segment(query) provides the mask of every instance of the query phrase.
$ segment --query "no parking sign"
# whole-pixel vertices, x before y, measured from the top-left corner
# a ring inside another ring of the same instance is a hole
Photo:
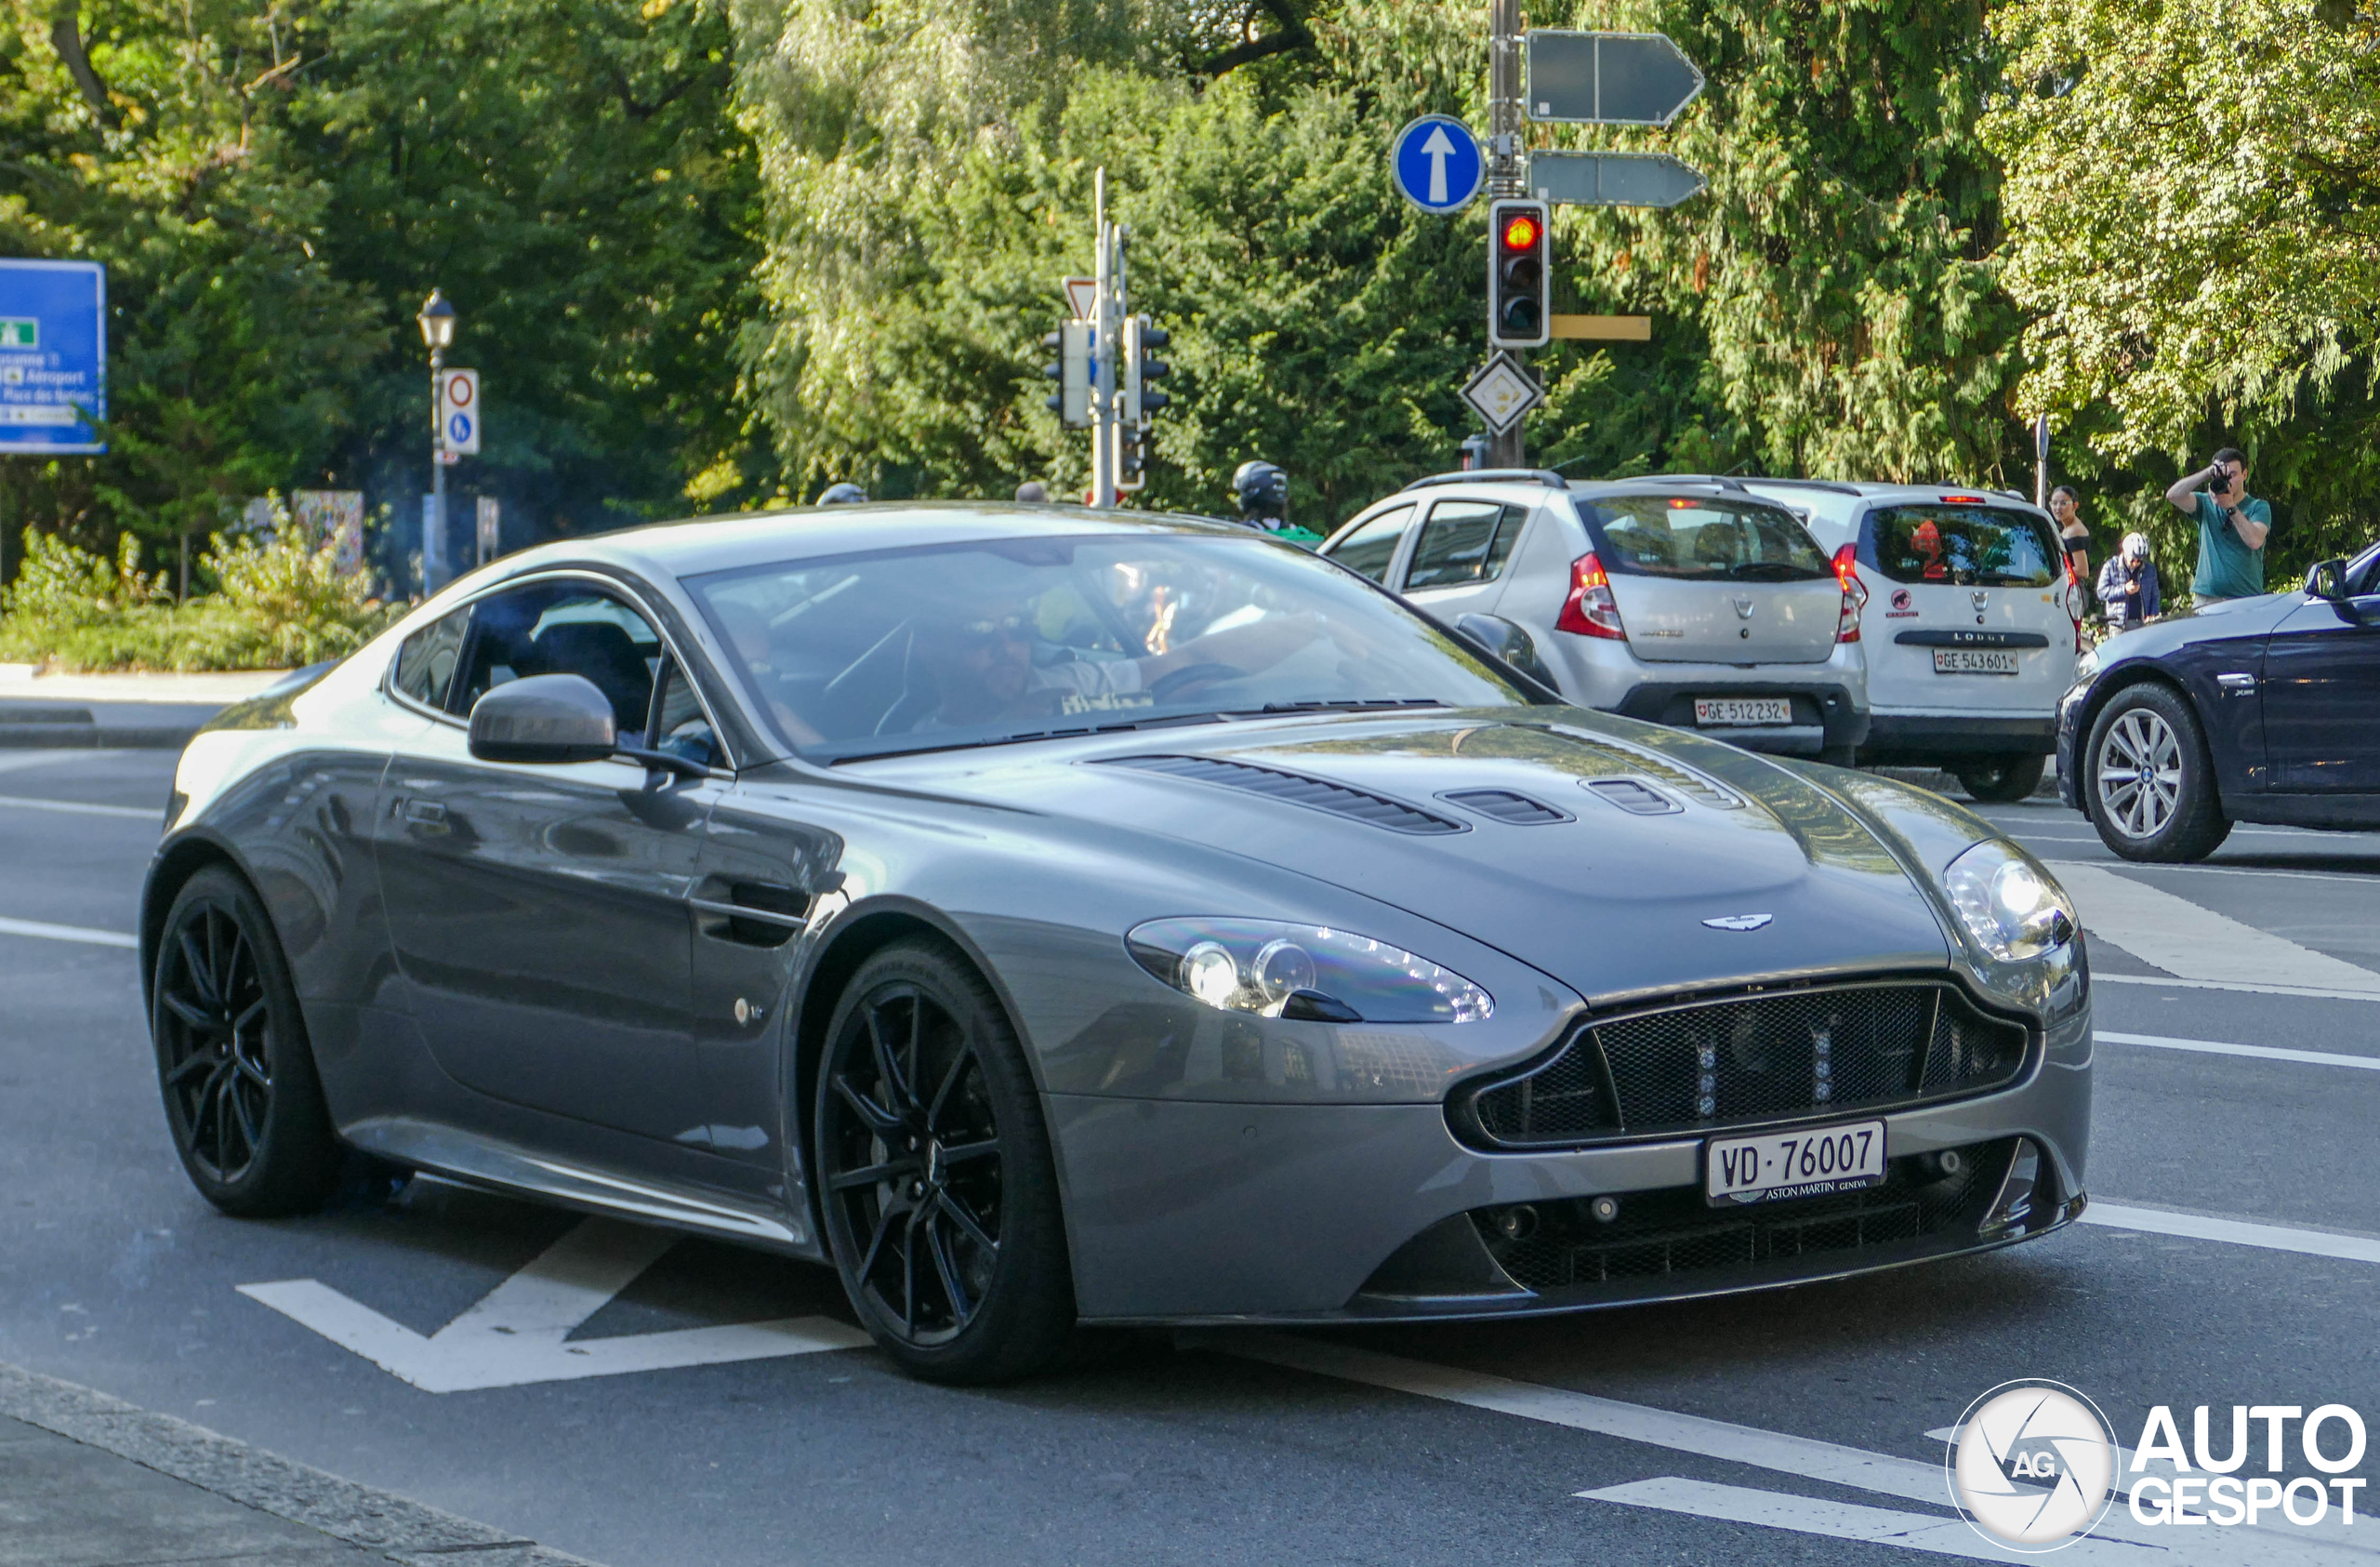
[[[451,369],[441,371],[439,385],[439,421],[441,440],[445,452],[456,455],[476,455],[481,449],[481,417],[479,375],[475,369]]]

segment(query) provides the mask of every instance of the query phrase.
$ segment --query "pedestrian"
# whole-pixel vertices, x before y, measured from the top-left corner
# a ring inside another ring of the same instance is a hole
[[[1014,498],[1017,503],[1039,505],[1050,503],[1050,497],[1046,485],[1039,480],[1029,480],[1018,485]]]
[[[2088,584],[2092,579],[2089,558],[2090,532],[2079,515],[2079,497],[2072,487],[2061,485],[2050,493],[2048,509],[2060,526],[2060,543],[2068,558],[2069,581]]]
[[[1322,541],[1324,535],[1288,522],[1289,477],[1279,467],[1263,459],[1253,459],[1241,465],[1233,477],[1233,486],[1242,523],[1310,549]]]
[[[2135,532],[2124,535],[2119,553],[2111,558],[2102,569],[2096,590],[2111,630],[2119,631],[2141,624],[2162,613],[2158,574],[2149,551],[2149,540],[2144,533]]]
[[[2246,493],[2244,455],[2236,448],[2226,447],[2216,452],[2208,467],[2177,480],[2164,497],[2175,509],[2196,517],[2200,548],[2191,587],[2194,606],[2199,608],[2264,593],[2264,550],[2272,520],[2268,503]]]

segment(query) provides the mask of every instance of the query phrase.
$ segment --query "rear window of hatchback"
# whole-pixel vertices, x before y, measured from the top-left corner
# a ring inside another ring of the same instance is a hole
[[[1940,503],[1879,507],[1869,513],[1867,531],[1876,569],[1892,581],[1911,585],[1935,584],[1982,587],[2047,588],[2063,571],[2062,557],[2049,522],[2030,513],[1983,505]]]

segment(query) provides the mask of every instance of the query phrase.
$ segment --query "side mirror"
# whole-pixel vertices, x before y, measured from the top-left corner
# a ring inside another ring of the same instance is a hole
[[[2345,560],[2335,558],[2320,562],[2308,568],[2305,578],[2303,591],[2311,597],[2334,603],[2342,601],[2346,598],[2344,577]]]
[[[1474,644],[1558,695],[1560,689],[1550,669],[1545,665],[1527,630],[1504,618],[1474,612],[1457,617],[1453,630]]]
[[[520,764],[569,764],[605,760],[619,749],[613,704],[592,682],[578,674],[562,673],[525,677],[490,689],[474,703],[469,717],[469,749],[473,757],[485,761]]]

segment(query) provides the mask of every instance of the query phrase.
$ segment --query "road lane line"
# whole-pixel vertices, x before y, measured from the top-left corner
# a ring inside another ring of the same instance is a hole
[[[2276,984],[2351,991],[2380,998],[2380,975],[2234,920],[2182,897],[2097,866],[2080,862],[2049,862],[2049,869],[2078,903],[2086,930],[2108,940],[2144,962],[2174,974],[2235,984]]]
[[[2380,1057],[2164,1037],[2094,1029],[2097,1041],[2170,1050],[2275,1060],[2380,1071]]]
[[[2380,1239],[2094,1201],[2086,1206],[2082,1222],[2117,1228],[2345,1260],[2380,1263]]]
[[[2236,983],[2181,978],[2176,976],[2120,975],[2093,970],[2092,984],[2109,983],[2217,990],[2312,999],[2330,999],[2366,1002],[2380,1001],[2380,994],[2360,990],[2343,990],[2300,986]]]
[[[1860,1490],[1947,1508],[1950,1499],[1943,1463],[1904,1458],[1542,1385],[1373,1352],[1344,1344],[1280,1335],[1217,1335],[1184,1334],[1183,1341],[1261,1362],[1754,1467],[1799,1480]],[[2061,1560],[2187,1563],[2194,1567],[2300,1567],[2311,1560],[2368,1557],[2380,1544],[2324,1543],[2276,1526],[2210,1531],[2217,1539],[2182,1539],[2157,1527],[2139,1525],[2119,1507],[2102,1520],[2089,1544],[2122,1540],[2126,1558],[2061,1556]],[[1766,1507],[1831,1505],[1769,1492],[1739,1492]],[[2136,1554],[2143,1547],[2160,1553],[2148,1559]]]
[[[2001,1563],[2016,1559],[1991,1546],[1959,1517],[1906,1512],[1673,1477],[1664,1477],[1574,1494],[1579,1497],[1835,1539],[1855,1541]],[[2140,1544],[2087,1536],[2057,1548],[2057,1561],[2144,1567],[2146,1561],[2172,1561],[2176,1552],[2149,1546],[2152,1554],[2144,1560]],[[1937,1471],[1937,1490],[1947,1506],[1947,1485]]]
[[[0,934],[131,949],[138,949],[139,939],[131,935],[91,928],[4,918],[0,918]]]
[[[123,752],[117,750],[57,749],[31,750],[10,755],[0,755],[0,773],[9,772],[54,764],[71,760],[83,761],[104,760],[121,756]]]
[[[163,825],[164,808],[131,807],[95,803],[49,800],[32,797],[0,796],[0,807],[15,807],[137,819]]]

